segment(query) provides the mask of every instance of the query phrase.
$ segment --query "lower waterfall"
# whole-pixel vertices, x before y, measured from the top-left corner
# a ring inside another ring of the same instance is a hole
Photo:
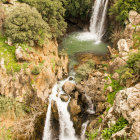
[[[74,77],[72,76],[69,76],[67,79],[60,81],[56,83],[52,90],[52,94],[49,97],[49,103],[47,112],[46,117],[45,126],[44,131],[43,140],[54,140],[52,139],[51,122],[51,105],[52,101],[55,101],[56,102],[59,116],[59,125],[60,123],[59,130],[60,128],[59,140],[78,140],[78,139],[75,135],[75,130],[73,126],[73,122],[70,119],[70,115],[67,109],[68,107],[69,101],[70,101],[70,97],[69,96],[69,100],[68,102],[63,102],[60,97],[61,94],[65,94],[63,90],[62,89],[63,84],[67,81],[74,83],[75,83],[74,80],[70,80],[68,79],[71,77],[74,79]]]

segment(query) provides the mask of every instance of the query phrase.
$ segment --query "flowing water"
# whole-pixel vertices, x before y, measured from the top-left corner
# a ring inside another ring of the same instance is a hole
[[[69,100],[68,102],[63,102],[60,97],[61,94],[65,94],[63,90],[62,89],[63,84],[67,81],[72,82],[70,83],[75,83],[74,80],[69,80],[70,78],[74,79],[74,76],[69,76],[67,79],[60,81],[56,83],[52,90],[52,94],[49,97],[49,103],[47,112],[46,117],[44,132],[43,140],[54,140],[52,139],[51,122],[51,105],[52,101],[54,101],[56,102],[59,116],[60,131],[59,138],[61,140],[78,140],[76,136],[75,135],[75,131],[73,125],[73,123],[70,118],[70,115],[67,108],[68,108],[69,101],[70,101],[70,97],[69,96]]]
[[[68,54],[70,58],[70,63],[73,68],[73,65],[77,63],[76,56],[77,53],[83,53],[87,52],[92,53],[99,54],[99,55],[108,53],[107,52],[107,44],[104,43],[100,41],[105,32],[104,26],[105,27],[106,14],[107,10],[108,0],[96,0],[94,5],[93,8],[93,13],[91,18],[90,27],[90,32],[76,32],[71,34],[66,37],[59,48],[60,50],[58,51],[62,52],[64,48]],[[70,76],[66,79],[58,82],[54,85],[51,95],[49,97],[49,102],[48,109],[46,115],[45,127],[44,129],[43,140],[54,140],[52,136],[53,136],[52,132],[51,115],[52,114],[51,109],[51,105],[53,101],[55,101],[57,106],[59,118],[59,137],[58,135],[59,140],[85,140],[85,134],[87,126],[89,122],[90,121],[83,123],[81,133],[81,138],[77,138],[75,132],[75,130],[73,126],[73,123],[70,118],[70,114],[68,111],[68,105],[70,100],[70,96],[68,102],[63,102],[60,97],[61,94],[65,94],[63,90],[62,89],[63,84],[67,81],[69,81],[73,83],[75,83],[75,81],[70,79],[71,76],[73,80],[74,79],[74,75],[73,74]],[[90,114],[94,114],[94,106],[90,98],[86,94],[86,97],[89,103],[88,106],[87,112]]]

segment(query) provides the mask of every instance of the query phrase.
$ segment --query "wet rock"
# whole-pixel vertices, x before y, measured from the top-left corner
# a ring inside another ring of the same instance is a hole
[[[55,120],[59,120],[59,116],[56,102],[54,101],[52,101],[51,106],[53,115],[55,119]]]
[[[69,96],[66,94],[61,94],[60,97],[62,101],[67,102],[69,100]]]
[[[76,86],[76,90],[80,93],[84,93],[85,91],[84,87],[80,84],[77,84]]]
[[[72,83],[67,81],[67,82],[64,83],[63,87],[62,87],[65,92],[65,93],[69,94],[73,92],[71,91],[74,91],[76,86],[74,86],[76,85]]]
[[[73,99],[72,99],[69,104],[69,107],[70,113],[73,117],[74,116],[80,113],[81,111],[80,105],[77,104],[77,100]]]
[[[118,57],[112,62],[110,62],[109,67],[109,69],[110,73],[114,73],[115,71],[116,70],[126,65],[127,64],[124,60],[119,57]]]

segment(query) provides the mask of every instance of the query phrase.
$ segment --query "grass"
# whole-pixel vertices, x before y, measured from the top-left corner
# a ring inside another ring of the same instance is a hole
[[[12,74],[16,72],[18,72],[23,68],[24,70],[28,67],[29,63],[25,62],[23,63],[19,63],[16,59],[15,53],[16,47],[17,46],[12,45],[14,46],[10,46],[4,42],[8,41],[7,40],[7,38],[0,33],[0,61],[3,57],[5,61],[5,67],[8,74]],[[25,51],[26,53],[26,48],[29,48],[27,49],[32,50],[32,47],[29,46],[25,44],[20,44],[21,48],[22,46],[23,51]],[[28,53],[27,52],[27,57],[28,57]]]

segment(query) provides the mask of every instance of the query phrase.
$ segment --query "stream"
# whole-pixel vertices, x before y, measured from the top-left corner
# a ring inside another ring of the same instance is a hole
[[[71,70],[74,66],[74,65],[78,63],[77,58],[77,54],[82,53],[93,53],[97,55],[102,55],[107,53],[107,44],[103,43],[101,40],[105,32],[105,24],[107,8],[108,4],[108,0],[96,0],[94,5],[93,7],[93,11],[90,23],[90,31],[88,32],[75,32],[68,35],[66,37],[61,44],[59,48],[59,53],[61,53],[64,49],[68,55],[70,59],[70,68]],[[83,123],[81,132],[81,136],[77,136],[74,129],[70,114],[68,110],[68,105],[70,101],[70,96],[68,94],[69,98],[69,101],[65,102],[61,100],[60,96],[65,93],[62,88],[62,87],[66,81],[68,81],[72,83],[75,83],[74,76],[75,74],[72,70],[68,77],[64,80],[58,81],[53,87],[51,95],[49,96],[49,100],[48,109],[46,115],[45,127],[44,129],[43,140],[85,140],[85,134],[87,126],[89,122],[89,121]],[[51,120],[51,113],[52,115],[51,106],[53,100],[56,103],[58,111],[59,119],[59,134],[56,139],[53,136]],[[87,112],[90,114],[95,114],[94,108],[94,104],[91,102],[90,97],[86,96],[86,97],[89,102]]]

